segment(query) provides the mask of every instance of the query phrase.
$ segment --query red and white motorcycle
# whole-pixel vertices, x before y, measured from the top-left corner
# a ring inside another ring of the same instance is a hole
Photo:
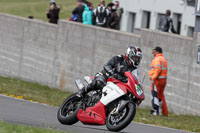
[[[130,124],[134,117],[136,112],[136,105],[138,105],[145,99],[144,92],[143,88],[140,81],[136,75],[132,72],[124,72],[127,79],[125,83],[114,78],[109,78],[105,87],[101,90],[95,90],[90,92],[86,94],[86,96],[81,98],[75,93],[65,99],[58,111],[57,116],[59,122],[63,124],[70,125],[74,124],[80,120],[83,124],[94,125],[105,125],[111,131],[118,131],[123,129]],[[76,84],[78,88],[83,88],[83,84],[80,79],[76,80]],[[92,79],[89,77],[84,77],[87,82],[90,83]]]

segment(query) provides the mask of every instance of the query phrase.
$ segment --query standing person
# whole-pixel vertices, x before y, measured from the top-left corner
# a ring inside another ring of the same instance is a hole
[[[120,30],[120,24],[123,12],[123,8],[120,8],[119,5],[120,4],[119,1],[115,1],[114,4],[114,9],[116,9],[117,17],[118,15],[118,23],[116,27],[117,30]]]
[[[170,10],[166,10],[166,11],[165,15],[161,16],[159,24],[159,26],[158,30],[165,32],[169,32],[169,28],[170,29],[172,33],[177,33],[175,29],[174,30],[173,21],[171,17],[170,18],[171,12]]]
[[[82,4],[86,1],[84,0],[78,0],[77,2],[77,6],[72,12],[73,15],[77,15],[76,23],[77,22],[83,23],[81,22],[83,22],[82,17],[82,16],[85,6]]]
[[[125,53],[125,57],[124,55],[113,56],[104,66],[102,71],[98,72],[95,76],[94,80],[86,87],[82,88],[79,92],[80,97],[81,96],[84,96],[86,93],[91,91],[95,89],[98,89],[102,90],[105,85],[106,85],[108,77],[113,77],[121,81],[127,80],[126,79],[127,77],[123,74],[127,71],[133,72],[132,71],[138,68],[136,67],[139,65],[142,58],[142,51],[140,48],[133,46],[129,46],[126,51]]]
[[[93,13],[91,9],[90,11],[90,7],[89,9],[88,5],[84,4],[84,8],[85,6],[82,16],[83,20],[83,24],[93,25],[92,24],[92,15]]]
[[[114,29],[118,29],[117,28],[119,22],[119,19],[117,13],[116,14],[116,9],[113,8],[114,4],[113,3],[109,3],[107,6],[108,9],[110,10],[111,14],[108,21],[109,21],[108,24],[108,28]]]
[[[50,8],[47,12],[46,14],[48,19],[49,19],[49,22],[52,23],[57,24],[58,22],[60,9],[61,8],[57,7],[55,1],[51,2],[50,3]]]
[[[98,7],[93,10],[93,24],[97,26],[103,27],[107,27],[108,25],[108,18],[110,14],[110,12],[105,6],[105,0],[100,0],[100,3]]]
[[[164,116],[168,116],[168,111],[167,106],[164,95],[164,92],[167,81],[167,61],[162,54],[162,48],[160,47],[155,47],[152,52],[152,53],[154,57],[150,66],[149,76],[151,81],[151,90],[153,98],[152,101],[152,105],[153,109],[151,110],[151,114],[155,115],[159,115],[159,107],[163,108],[162,109],[162,113]]]

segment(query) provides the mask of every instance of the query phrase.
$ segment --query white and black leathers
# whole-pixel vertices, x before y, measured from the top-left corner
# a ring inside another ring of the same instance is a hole
[[[81,94],[88,92],[92,90],[101,89],[106,85],[108,77],[113,77],[119,80],[124,81],[126,80],[126,78],[124,74],[124,72],[128,71],[132,71],[131,72],[137,68],[132,65],[128,64],[128,62],[125,56],[121,55],[120,55],[112,57],[104,66],[104,69],[96,74],[94,80],[93,79],[92,83],[88,84],[88,86],[82,90]]]

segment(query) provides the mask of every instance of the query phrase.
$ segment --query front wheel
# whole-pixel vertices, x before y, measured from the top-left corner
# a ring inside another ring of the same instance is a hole
[[[136,111],[136,105],[134,103],[128,102],[130,103],[127,103],[123,110],[119,112],[120,111],[115,111],[115,109],[112,109],[114,110],[110,112],[106,120],[106,124],[107,128],[111,131],[119,131],[123,129],[130,124],[130,123],[133,119],[135,115]]]
[[[80,99],[77,95],[76,97],[76,93],[72,95],[65,99],[58,111],[57,114],[58,121],[63,124],[70,125],[74,124],[74,123],[78,122],[77,114],[81,106],[80,103]]]

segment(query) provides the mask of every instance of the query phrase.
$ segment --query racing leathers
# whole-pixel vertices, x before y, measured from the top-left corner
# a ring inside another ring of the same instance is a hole
[[[96,74],[92,83],[88,84],[88,86],[82,89],[80,94],[83,95],[88,92],[92,90],[104,89],[102,88],[106,85],[108,77],[112,77],[117,79],[121,81],[125,81],[127,78],[124,74],[124,72],[128,71],[132,71],[131,72],[137,68],[132,65],[131,65],[128,63],[126,57],[122,55],[112,57],[104,66],[104,69]]]

